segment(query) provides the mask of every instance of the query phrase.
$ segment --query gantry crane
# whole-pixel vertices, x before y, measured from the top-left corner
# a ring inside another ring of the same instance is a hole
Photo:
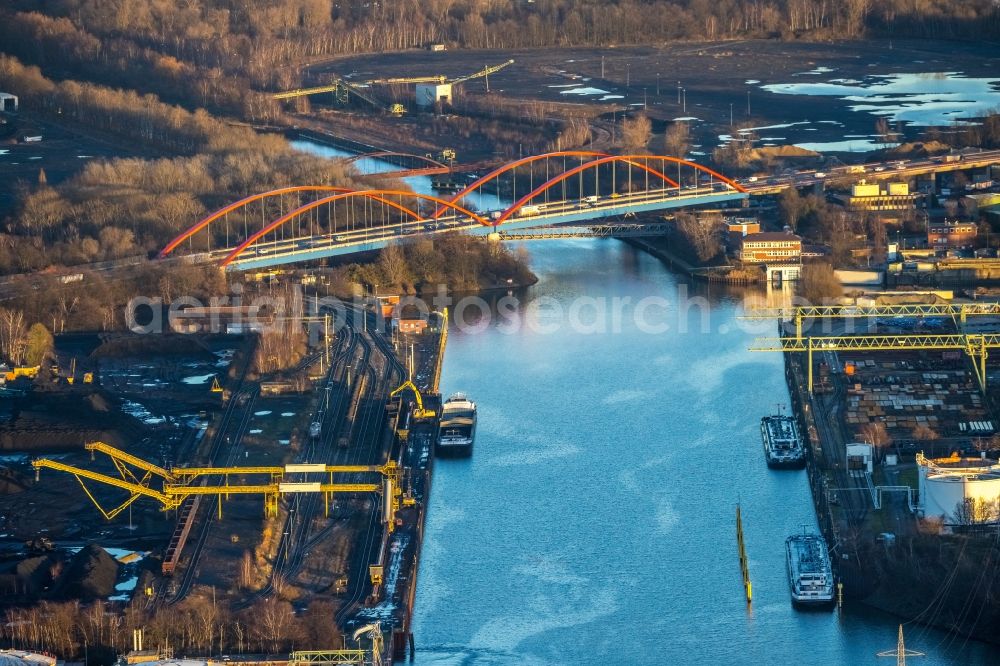
[[[750,320],[778,319],[795,322],[795,337],[769,338],[757,339],[749,351],[770,352],[780,351],[795,352],[806,352],[808,356],[808,390],[813,391],[813,369],[812,358],[815,351],[955,350],[965,352],[973,361],[973,369],[981,390],[985,393],[987,384],[986,365],[989,349],[1000,347],[1000,334],[966,334],[961,332],[968,318],[974,316],[1000,316],[1000,303],[979,302],[969,303],[873,305],[869,306],[841,305],[802,306],[783,308],[769,308],[750,310],[740,318]],[[898,317],[899,316],[918,317],[938,316],[951,318],[960,332],[956,334],[923,334],[832,336],[803,336],[802,320],[811,319]]]
[[[487,93],[489,89],[488,80],[489,76],[513,64],[515,60],[511,59],[503,63],[487,66],[476,72],[450,79],[443,75],[381,78],[355,82],[349,82],[342,78],[336,78],[328,85],[299,89],[277,93],[272,96],[276,101],[324,93],[333,93],[339,104],[347,104],[350,93],[380,109],[385,109],[386,107],[366,92],[365,87],[375,85],[415,84],[422,83],[456,84],[479,78],[486,78]],[[392,113],[398,113],[403,108],[398,104],[394,104],[387,108]]]
[[[811,394],[813,390],[813,353],[829,351],[896,351],[951,350],[964,351],[973,361],[973,368],[982,392],[986,391],[986,363],[989,349],[1000,348],[1000,334],[909,334],[905,335],[813,336],[801,338],[762,338],[754,341],[749,350],[755,352],[807,352],[808,388]]]
[[[37,480],[42,468],[65,472],[75,477],[87,495],[106,519],[111,520],[140,497],[147,497],[159,503],[163,510],[177,509],[190,496],[216,496],[219,501],[219,514],[221,518],[222,501],[232,495],[264,495],[266,516],[277,516],[278,502],[280,495],[298,493],[323,493],[328,516],[331,496],[340,493],[380,493],[384,496],[386,508],[383,518],[391,531],[401,494],[400,485],[401,470],[396,462],[391,460],[382,465],[333,465],[305,463],[272,466],[163,468],[101,442],[85,444],[86,450],[108,454],[120,477],[116,477],[44,458],[33,461]],[[84,482],[85,479],[126,490],[130,495],[122,504],[110,510],[104,509]],[[334,482],[334,474],[375,473],[382,477],[381,483]],[[326,474],[324,481],[301,480],[302,475]],[[247,481],[244,477],[267,476],[267,480]],[[151,486],[154,476],[161,482],[160,490]],[[240,477],[237,483],[231,482],[231,477]]]
[[[866,306],[852,305],[833,305],[799,306],[783,308],[765,308],[749,310],[741,319],[757,321],[771,319],[794,321],[796,329],[796,339],[802,340],[802,323],[804,319],[863,318],[894,317],[950,317],[957,327],[961,328],[970,316],[1000,316],[1000,303],[977,302],[975,303],[911,304],[877,305]]]

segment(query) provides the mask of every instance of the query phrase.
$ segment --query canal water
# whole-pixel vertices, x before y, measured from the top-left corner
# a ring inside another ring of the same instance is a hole
[[[443,370],[443,392],[464,391],[479,404],[479,422],[474,454],[470,460],[441,460],[436,464],[417,590],[414,624],[418,666],[653,664],[837,664],[889,663],[874,654],[895,648],[897,619],[854,605],[839,612],[798,612],[790,606],[784,558],[784,537],[815,522],[805,472],[767,470],[759,435],[759,418],[788,403],[781,357],[745,351],[755,334],[737,320],[742,300],[737,292],[688,285],[656,259],[615,239],[544,241],[524,245],[540,283],[516,294],[520,304],[499,307],[507,316],[486,316],[471,302],[453,323]],[[1000,653],[979,643],[912,625],[907,627],[908,646],[927,653],[920,664],[997,664]],[[735,508],[741,502],[754,598],[749,608],[743,597],[735,534]],[[479,322],[474,331],[458,322]]]
[[[612,238],[524,243],[538,284],[510,295],[456,303],[443,370],[442,392],[465,391],[479,406],[475,452],[470,460],[440,460],[436,463],[417,588],[414,624],[417,666],[592,666],[598,664],[888,664],[875,653],[895,649],[898,619],[853,603],[840,612],[798,612],[790,606],[783,541],[790,533],[817,526],[804,471],[769,471],[763,459],[758,419],[789,403],[780,356],[745,351],[755,335],[775,335],[774,324],[752,325],[737,319],[747,298],[785,304],[783,296],[689,282],[646,253]],[[999,649],[944,632],[907,624],[907,647],[927,653],[916,662],[925,666],[1000,663]],[[745,603],[736,546],[735,509],[741,503],[754,601]],[[309,141],[292,141],[295,148],[332,159],[348,155],[344,152]],[[376,160],[356,164],[364,174],[398,168]],[[406,178],[415,192],[432,193],[429,177]],[[503,204],[487,198],[476,203],[483,211]]]

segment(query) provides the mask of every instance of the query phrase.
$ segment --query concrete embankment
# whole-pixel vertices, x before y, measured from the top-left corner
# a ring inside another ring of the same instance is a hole
[[[415,652],[416,641],[412,631],[412,621],[427,513],[433,477],[434,448],[437,432],[436,425],[430,428],[414,427],[410,433],[410,448],[416,452],[410,459],[414,488],[422,500],[414,505],[415,513],[403,512],[403,524],[400,529],[413,531],[415,544],[400,616],[392,636],[392,652],[395,659],[404,659],[408,649],[411,660]],[[443,362],[448,336],[448,312],[446,308],[442,317],[442,326],[435,346],[428,345],[421,350],[421,366],[433,368],[425,386],[430,401],[440,404],[436,397],[439,391]],[[430,453],[425,457],[418,454],[421,449]]]

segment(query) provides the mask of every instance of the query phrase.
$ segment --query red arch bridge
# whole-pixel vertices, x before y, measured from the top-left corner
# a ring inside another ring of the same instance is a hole
[[[211,213],[171,241],[160,253],[161,259],[179,250],[196,255],[196,259],[217,261],[230,270],[254,269],[374,250],[405,238],[430,237],[455,230],[482,235],[587,222],[600,223],[637,213],[718,204],[746,199],[749,193],[734,181],[702,165],[675,157],[652,155],[612,155],[589,151],[561,151],[519,159],[477,178],[448,198],[398,189],[351,189],[322,185],[291,186],[249,196]]]

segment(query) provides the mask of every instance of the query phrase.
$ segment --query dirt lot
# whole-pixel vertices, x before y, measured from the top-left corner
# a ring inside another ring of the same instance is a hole
[[[27,112],[7,117],[14,131],[0,138],[0,183],[7,185],[0,188],[0,217],[8,212],[13,201],[14,189],[12,185],[21,180],[33,184],[38,181],[39,171],[44,169],[47,182],[54,185],[65,180],[78,172],[90,161],[94,159],[153,155],[152,151],[143,151],[134,144],[126,145],[113,142],[109,139],[80,133],[47,121],[42,121]],[[43,137],[41,141],[26,143],[19,140],[27,135]]]
[[[824,81],[831,78],[854,79],[892,73],[960,72],[970,77],[995,76],[1000,69],[1000,58],[995,47],[955,42],[899,41],[804,43],[753,40],[706,44],[688,43],[662,47],[576,48],[517,51],[414,51],[340,58],[310,65],[308,72],[311,82],[327,82],[331,73],[360,80],[372,77],[434,75],[458,76],[513,57],[515,64],[489,78],[491,91],[508,97],[605,105],[609,119],[613,109],[646,107],[656,130],[662,130],[664,121],[691,116],[696,151],[709,153],[719,142],[719,135],[729,134],[731,104],[734,123],[749,122],[756,128],[810,121],[808,125],[780,128],[783,143],[829,141],[872,134],[876,118],[870,113],[849,111],[849,103],[834,97],[781,95],[762,90],[761,84]],[[465,95],[483,95],[483,78],[464,84]],[[600,89],[600,95],[562,94],[575,87]],[[820,67],[826,76],[810,76],[805,73]],[[678,86],[685,89],[679,101]],[[751,114],[747,114],[748,91]]]

